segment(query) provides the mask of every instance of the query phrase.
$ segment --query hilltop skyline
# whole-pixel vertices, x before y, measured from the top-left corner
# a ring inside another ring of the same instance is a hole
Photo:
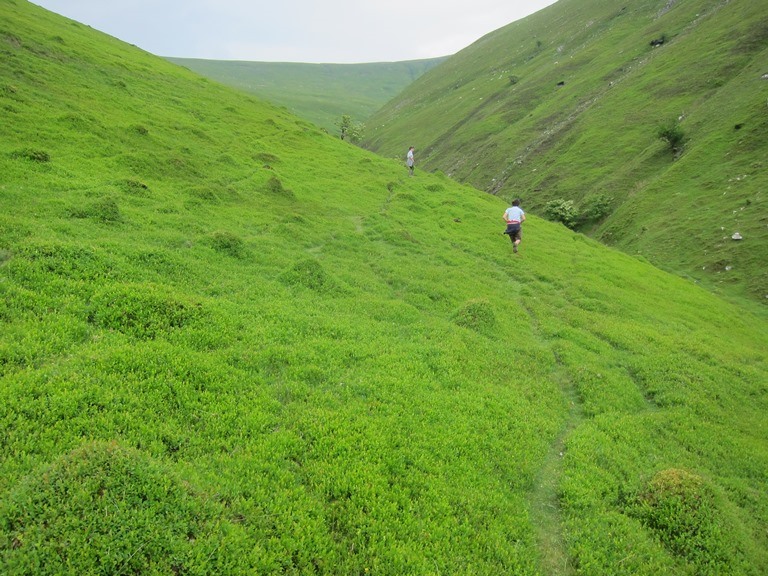
[[[165,0],[158,2],[147,0],[128,0],[114,4],[96,0],[35,0],[35,4],[128,42],[158,56],[243,61],[324,63],[360,63],[416,60],[452,55],[486,34],[553,4],[556,0],[479,0],[473,3],[437,0],[423,0],[417,3],[392,3],[379,0],[362,3],[351,0],[333,0],[319,4],[306,0],[288,0],[280,3],[250,2],[242,0],[226,0],[214,3],[207,0]]]

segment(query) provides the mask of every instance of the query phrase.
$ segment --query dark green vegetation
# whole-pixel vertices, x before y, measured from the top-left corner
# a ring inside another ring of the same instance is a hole
[[[520,196],[525,207],[542,216],[549,201],[573,201],[573,227],[631,254],[641,254],[659,267],[701,282],[718,294],[768,303],[768,78],[768,3],[751,0],[643,0],[621,3],[610,0],[559,0],[556,4],[487,35],[415,81],[402,94],[367,121],[365,146],[387,156],[402,156],[407,145],[415,145],[422,168],[442,171],[454,178],[507,199]],[[738,231],[743,240],[731,240]],[[601,203],[608,210],[594,210]]]
[[[646,263],[535,217],[526,222],[521,253],[515,256],[502,230],[503,201],[435,174],[407,177],[404,166],[346,144],[286,112],[18,0],[0,1],[0,574],[279,574],[756,575],[768,572],[768,422],[767,321]]]
[[[276,63],[240,61],[225,61],[179,58],[166,58],[171,61],[211,79],[242,90],[287,108],[295,114],[312,122],[334,134],[339,134],[336,125],[342,115],[347,114],[356,122],[363,122],[414,80],[446,58],[438,58],[412,61],[357,64],[332,64]]]

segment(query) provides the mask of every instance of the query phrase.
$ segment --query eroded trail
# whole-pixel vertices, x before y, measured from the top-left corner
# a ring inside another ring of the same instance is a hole
[[[556,351],[552,350],[555,362],[552,378],[559,383],[564,399],[567,404],[567,413],[562,429],[555,439],[535,481],[534,488],[530,497],[530,510],[531,520],[536,533],[537,544],[539,552],[540,573],[545,576],[569,576],[575,573],[568,552],[563,526],[561,509],[558,494],[563,471],[563,458],[566,440],[582,419],[582,408],[567,369],[560,360]],[[540,340],[548,344],[538,328],[535,314],[528,308],[528,313],[531,319],[531,324]]]

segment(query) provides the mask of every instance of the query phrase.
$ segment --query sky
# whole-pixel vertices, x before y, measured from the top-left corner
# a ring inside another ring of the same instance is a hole
[[[31,0],[35,4],[108,34],[158,56],[270,62],[354,63],[405,61],[452,55],[488,33],[553,4],[554,0]]]

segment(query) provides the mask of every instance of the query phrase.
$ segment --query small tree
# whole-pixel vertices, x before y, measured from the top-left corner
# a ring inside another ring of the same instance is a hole
[[[678,157],[682,152],[685,141],[685,136],[678,120],[675,120],[659,127],[657,132],[657,136],[668,144],[675,157]]]
[[[340,139],[345,140],[352,124],[351,115],[343,114],[340,120],[336,122],[336,126],[340,129]]]
[[[343,140],[348,140],[353,143],[358,143],[362,138],[365,126],[362,122],[354,122],[349,114],[343,114],[340,119],[336,124],[340,131],[340,138]]]
[[[357,144],[362,140],[365,128],[364,124],[360,122],[355,122],[348,131],[348,137],[351,142]]]

